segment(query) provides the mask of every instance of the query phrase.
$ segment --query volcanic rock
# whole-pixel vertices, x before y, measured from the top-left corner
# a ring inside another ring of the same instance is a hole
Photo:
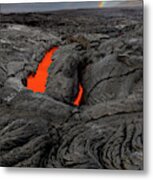
[[[40,13],[15,14],[1,14],[0,35],[0,50],[1,54],[0,59],[0,165],[10,167],[43,167],[66,168],[84,168],[107,169],[124,169],[139,170],[143,169],[143,39],[143,15],[142,8],[117,8],[78,10],[70,10],[64,11]],[[36,73],[39,64],[42,58],[48,50],[55,46],[59,47],[52,57],[53,61],[48,71],[49,75],[47,81],[45,93],[35,93],[31,90],[27,89],[26,81],[29,74]],[[78,107],[73,104],[78,92],[80,83],[83,88],[83,94],[81,103]]]

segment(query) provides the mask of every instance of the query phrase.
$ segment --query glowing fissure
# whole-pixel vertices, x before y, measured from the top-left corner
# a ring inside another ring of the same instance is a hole
[[[74,105],[78,106],[79,105],[80,105],[83,94],[83,88],[81,84],[79,84],[79,89],[76,99],[74,101]]]
[[[53,48],[45,54],[44,58],[42,60],[39,64],[37,70],[35,74],[34,73],[30,74],[27,78],[27,89],[31,90],[36,93],[36,92],[43,93],[44,93],[46,89],[46,85],[48,76],[48,69],[52,63],[52,57],[54,53],[58,48],[59,47],[55,47]],[[80,104],[83,93],[83,88],[80,83],[79,85],[79,89],[78,94],[74,101],[74,105],[77,106],[81,105]]]

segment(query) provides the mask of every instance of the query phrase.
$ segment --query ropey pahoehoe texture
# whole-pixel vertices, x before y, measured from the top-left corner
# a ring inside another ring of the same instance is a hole
[[[0,166],[31,167],[81,168],[124,169],[140,170],[143,169],[143,13],[141,8],[109,8],[101,10],[74,10],[45,13],[12,14],[10,15],[0,14],[1,18],[0,29]],[[26,88],[26,82],[28,75],[32,72],[36,72],[38,65],[42,58],[48,50],[55,46],[59,46],[53,57],[53,62],[49,69],[49,74],[45,93],[34,93]],[[83,85],[83,96],[80,106],[74,106],[73,102],[77,94],[79,83]]]

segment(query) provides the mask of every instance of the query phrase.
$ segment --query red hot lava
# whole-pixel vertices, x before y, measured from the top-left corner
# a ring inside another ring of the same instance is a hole
[[[52,62],[52,59],[51,59],[54,53],[58,48],[59,47],[55,47],[53,48],[49,51],[46,54],[42,60],[39,64],[38,68],[37,69],[36,74],[32,74],[28,76],[27,81],[27,89],[29,89],[36,93],[37,92],[44,93],[46,89],[46,85],[48,76],[48,69],[50,66]],[[80,83],[79,87],[79,91],[77,96],[75,100],[74,101],[74,105],[79,106],[80,104],[83,93],[83,89]]]
[[[37,92],[44,93],[46,89],[46,85],[48,76],[48,69],[52,62],[52,59],[51,58],[54,53],[57,49],[57,47],[52,48],[49,52],[48,51],[42,60],[39,64],[38,68],[36,72],[36,74],[30,74],[32,75],[28,76],[27,81],[27,88],[33,91],[33,92]]]
[[[79,106],[80,105],[83,94],[83,88],[81,84],[79,84],[79,90],[77,96],[74,101],[74,105]]]

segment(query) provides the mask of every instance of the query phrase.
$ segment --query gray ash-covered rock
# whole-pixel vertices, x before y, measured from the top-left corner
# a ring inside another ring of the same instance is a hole
[[[143,12],[141,8],[111,8],[113,9],[74,10],[45,13],[7,14],[0,14],[1,18],[0,29],[0,141],[0,165],[10,167],[44,167],[67,168],[123,169],[139,170],[143,169],[143,38]],[[35,93],[27,89],[26,81],[29,74],[35,73],[42,58],[49,49],[59,46],[52,58],[54,60],[48,70],[49,75],[47,81],[45,93]],[[74,106],[73,104],[78,92],[80,83],[83,87],[83,95],[80,106]]]

